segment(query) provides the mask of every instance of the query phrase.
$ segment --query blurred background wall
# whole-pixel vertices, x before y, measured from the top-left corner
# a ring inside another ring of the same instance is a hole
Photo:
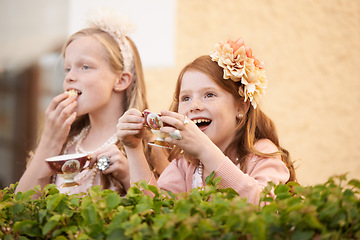
[[[0,4],[0,77],[0,179],[2,187],[18,180],[24,170],[26,153],[35,144],[37,132],[41,130],[44,111],[53,96],[62,91],[62,69],[59,51],[66,37],[83,26],[82,21],[87,10],[104,6],[113,7],[129,17],[138,26],[133,38],[138,47],[143,60],[149,100],[151,110],[158,111],[169,108],[176,79],[182,67],[198,56],[212,51],[216,42],[243,37],[247,45],[252,47],[254,55],[265,63],[269,85],[261,107],[276,124],[282,146],[289,150],[297,168],[298,180],[305,185],[322,183],[334,175],[348,173],[348,178],[360,178],[360,142],[357,137],[360,132],[360,92],[360,1],[336,0],[322,0],[318,1],[304,0],[293,1],[283,0],[225,0],[155,0],[151,1],[139,0],[131,1],[35,0],[31,1],[21,0],[16,1],[2,0]]]

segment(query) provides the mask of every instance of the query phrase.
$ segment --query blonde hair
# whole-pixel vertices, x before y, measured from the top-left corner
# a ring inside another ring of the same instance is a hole
[[[250,106],[246,114],[238,121],[236,129],[236,135],[233,141],[224,152],[226,155],[234,150],[239,158],[238,163],[240,163],[240,169],[246,172],[246,167],[244,163],[249,154],[254,154],[263,157],[272,157],[277,155],[281,155],[282,160],[286,165],[290,172],[290,176],[289,181],[296,181],[295,171],[288,151],[280,146],[278,137],[275,126],[271,119],[266,116],[258,107],[255,109]],[[244,102],[244,98],[239,95],[238,90],[241,82],[235,82],[229,79],[223,79],[223,70],[216,62],[212,61],[210,55],[205,55],[200,57],[199,57],[183,68],[178,77],[172,103],[170,107],[170,111],[178,112],[179,96],[182,78],[185,72],[191,70],[198,71],[205,74],[223,89],[231,94],[237,102]],[[262,153],[255,149],[254,144],[261,139],[269,139],[276,145],[279,151],[272,153]],[[170,154],[169,159],[173,159],[179,152],[179,148],[175,148]]]
[[[130,65],[131,67],[130,71],[132,78],[132,82],[126,90],[123,99],[122,98],[124,112],[131,108],[135,108],[141,111],[145,110],[148,106],[146,95],[145,84],[141,60],[136,46],[132,40],[126,36],[125,37],[131,47],[130,51],[133,56],[133,61]],[[70,43],[79,38],[89,36],[93,37],[101,43],[104,48],[106,57],[112,70],[116,73],[120,73],[124,71],[124,59],[118,42],[107,32],[97,27],[89,27],[91,28],[86,28],[79,31],[70,36],[63,46],[62,53],[63,58],[65,58],[65,52]],[[61,151],[63,153],[67,145],[74,137],[80,133],[82,129],[90,124],[89,115],[85,114],[76,118],[72,125],[69,133]],[[104,188],[109,188],[111,178],[115,182],[112,177],[107,175],[102,177],[104,184]],[[118,141],[117,144],[118,148],[125,154],[123,147]],[[117,184],[121,193],[124,195],[125,191],[121,185]],[[145,153],[146,155],[150,154],[147,148],[145,147]],[[143,146],[147,145],[144,139]]]
[[[133,61],[131,73],[133,79],[131,84],[125,92],[123,100],[123,106],[125,111],[131,108],[135,108],[142,111],[148,107],[144,78],[141,60],[137,49],[133,41],[129,37],[125,37],[130,44],[133,57]],[[103,46],[105,51],[105,55],[111,67],[111,69],[117,73],[121,73],[124,68],[124,60],[118,42],[108,33],[96,27],[91,27],[79,31],[70,36],[63,46],[62,53],[63,59],[65,56],[65,51],[69,44],[75,40],[81,37],[91,36],[98,40]],[[89,118],[87,114],[77,118],[72,125],[71,129],[66,142],[67,142],[80,132],[85,126],[89,125]],[[66,144],[62,147],[64,148]]]

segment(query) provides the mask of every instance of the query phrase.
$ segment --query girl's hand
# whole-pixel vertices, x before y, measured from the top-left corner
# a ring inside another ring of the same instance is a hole
[[[65,141],[67,136],[69,133],[71,125],[74,121],[76,117],[76,112],[73,111],[77,105],[76,96],[71,96],[67,93],[63,93],[55,97],[54,97],[46,110],[45,115],[45,119],[44,130],[41,138],[45,138],[44,141],[48,141],[50,146],[58,144],[60,148]],[[54,144],[49,143],[53,142]]]
[[[114,178],[118,179],[121,182],[126,186],[129,185],[130,181],[129,176],[129,170],[128,161],[124,154],[123,154],[115,144],[112,144],[105,147],[97,152],[95,152],[90,161],[89,168],[93,167],[97,162],[100,157],[105,156],[109,159],[110,163],[108,168],[102,171],[103,174],[112,174]]]
[[[160,120],[172,126],[161,127],[160,131],[170,134],[177,130],[178,130],[181,136],[181,139],[174,139],[171,137],[166,137],[165,141],[169,143],[174,144],[178,146],[183,149],[185,153],[190,155],[197,159],[201,159],[201,154],[205,151],[218,151],[217,146],[209,139],[207,135],[200,130],[195,123],[190,120],[183,115],[178,113],[167,111],[161,111],[162,116]]]
[[[118,138],[125,147],[135,148],[141,145],[142,141],[142,135],[144,124],[144,119],[142,113],[136,109],[132,108],[125,112],[122,117],[118,120],[117,129],[117,134]]]

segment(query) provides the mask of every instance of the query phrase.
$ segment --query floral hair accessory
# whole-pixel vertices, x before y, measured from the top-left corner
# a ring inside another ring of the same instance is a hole
[[[216,50],[210,54],[212,61],[216,61],[224,70],[223,79],[230,79],[236,82],[240,81],[242,85],[239,88],[238,93],[243,97],[245,102],[246,102],[248,98],[252,106],[256,109],[258,101],[260,100],[260,96],[264,94],[264,89],[268,86],[263,63],[261,62],[252,55],[252,51],[250,47],[245,46],[243,39],[239,38],[235,42],[230,40],[225,43],[218,43],[216,46]]]
[[[124,71],[128,71],[131,72],[133,67],[133,55],[129,41],[125,38],[134,30],[134,27],[130,21],[130,20],[120,15],[112,9],[106,8],[102,8],[102,9],[89,12],[90,17],[88,22],[90,27],[94,27],[98,28],[107,33],[111,36],[118,42],[123,60],[124,67]]]

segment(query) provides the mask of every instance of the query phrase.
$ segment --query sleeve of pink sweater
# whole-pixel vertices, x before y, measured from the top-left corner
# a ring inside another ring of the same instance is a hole
[[[242,172],[229,158],[225,158],[219,167],[215,172],[215,177],[221,177],[221,180],[219,184],[222,188],[232,188],[241,196],[239,197],[247,198],[248,202],[258,204],[259,202],[261,192],[267,185],[271,181],[277,184],[287,182],[290,176],[289,170],[288,169],[279,156],[268,158],[257,156],[252,154],[246,159],[247,168],[246,173]],[[264,139],[260,140],[254,145],[257,150],[264,153],[270,153],[278,151],[277,147],[269,140]]]
[[[282,161],[280,156],[268,158],[260,157],[252,154],[246,159],[247,168],[246,173],[240,170],[230,159],[226,157],[215,172],[215,177],[221,177],[221,180],[219,184],[221,188],[232,188],[243,198],[247,198],[247,201],[258,205],[261,192],[267,185],[270,180],[276,184],[287,182],[290,176],[289,171],[286,166]],[[147,182],[150,184],[156,186],[161,189],[175,193],[183,193],[191,190],[192,182],[192,177],[196,166],[188,162],[183,157],[172,161],[157,180],[153,177]],[[269,140],[264,139],[260,140],[254,145],[257,150],[264,153],[272,153],[278,151],[277,147]],[[206,177],[205,175],[203,178],[203,182]]]
[[[173,160],[167,167],[160,176],[157,182],[153,176],[149,183],[149,184],[154,185],[161,189],[166,191],[170,191],[174,193],[182,193],[187,192],[191,190],[192,182],[192,176],[196,167],[196,166],[188,162],[184,158],[179,158]]]
[[[192,176],[191,171],[195,171],[195,166],[189,163],[183,159],[174,159],[166,168],[162,173],[158,179],[156,179],[153,173],[151,177],[148,181],[148,184],[155,186],[159,189],[167,191],[170,191],[174,193],[184,193],[191,190],[188,186],[188,180],[189,176]],[[149,191],[143,190],[144,194],[149,195],[153,195],[153,193]],[[190,183],[191,186],[191,180]]]

